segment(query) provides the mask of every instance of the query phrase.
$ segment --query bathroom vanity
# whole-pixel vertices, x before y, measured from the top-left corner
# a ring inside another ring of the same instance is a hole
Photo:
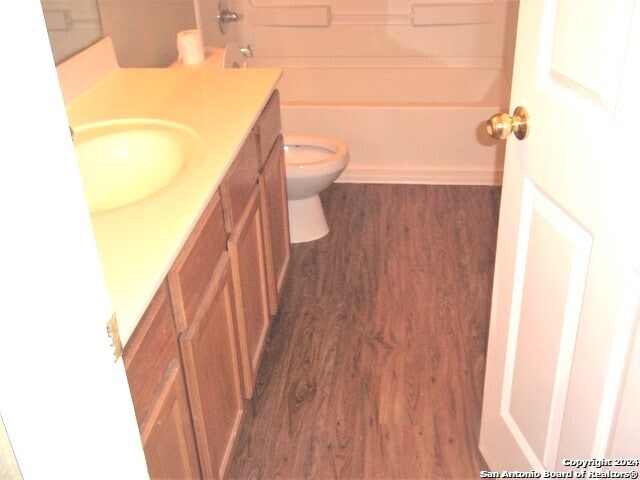
[[[117,118],[162,118],[191,128],[201,139],[195,154],[200,156],[163,191],[124,207],[91,214],[107,285],[125,344],[123,356],[150,476],[166,478],[224,478],[244,411],[244,402],[252,396],[256,374],[272,315],[276,313],[289,258],[289,235],[283,145],[280,133],[279,93],[274,88],[280,72],[272,69],[238,72],[200,68],[167,70],[118,70],[67,107],[70,122],[77,124]]]

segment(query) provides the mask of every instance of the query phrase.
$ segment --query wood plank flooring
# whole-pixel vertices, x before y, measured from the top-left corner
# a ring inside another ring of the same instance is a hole
[[[291,263],[279,316],[274,320],[258,376],[255,396],[249,403],[229,474],[230,479],[333,479],[368,478],[396,479],[479,478],[479,470],[487,468],[477,448],[500,190],[493,187],[335,184],[322,195],[331,233],[321,240],[293,246]]]

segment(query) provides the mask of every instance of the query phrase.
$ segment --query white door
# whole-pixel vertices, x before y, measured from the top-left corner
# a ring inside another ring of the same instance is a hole
[[[3,63],[0,93],[0,386],[0,470],[1,479],[142,479],[149,478],[122,359],[114,364],[105,327],[112,312],[102,274],[87,207],[69,133],[64,107],[40,3],[36,0],[14,2],[0,16],[0,57]]]
[[[640,457],[640,343],[638,331],[640,296],[640,181],[639,122],[640,56],[640,0],[521,0],[510,108],[523,105],[531,117],[529,137],[519,142],[512,134],[508,140],[501,205],[480,441],[480,448],[491,469],[563,470],[563,460],[625,456]]]

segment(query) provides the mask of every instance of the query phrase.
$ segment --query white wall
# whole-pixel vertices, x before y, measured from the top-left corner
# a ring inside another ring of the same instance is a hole
[[[119,65],[123,67],[165,67],[177,60],[176,36],[179,31],[196,28],[196,18],[193,0],[96,0],[99,6],[104,34],[112,37]]]
[[[41,0],[56,65],[102,37],[100,18],[96,2],[92,0]]]

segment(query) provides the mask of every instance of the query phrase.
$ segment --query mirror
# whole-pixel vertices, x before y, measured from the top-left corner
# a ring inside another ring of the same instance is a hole
[[[96,0],[40,0],[56,65],[94,43],[103,36],[99,10]]]

